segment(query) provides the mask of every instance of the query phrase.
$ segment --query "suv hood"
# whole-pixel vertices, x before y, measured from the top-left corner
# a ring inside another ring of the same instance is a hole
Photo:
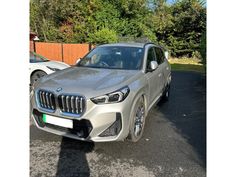
[[[42,78],[38,85],[36,89],[39,88],[44,89],[55,92],[57,88],[61,87],[63,90],[56,94],[66,93],[75,94],[79,94],[83,95],[87,98],[95,97],[109,93],[117,90],[130,83],[139,77],[143,73],[140,71],[128,70],[106,69],[97,68],[75,67],[71,67],[64,70],[59,71],[49,75]]]

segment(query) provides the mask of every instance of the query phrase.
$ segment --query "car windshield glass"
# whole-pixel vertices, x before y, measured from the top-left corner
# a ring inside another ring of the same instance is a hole
[[[106,46],[102,47],[98,47],[93,50],[82,59],[81,60],[77,65],[78,66],[88,67],[99,68],[116,69],[133,70],[137,70],[141,68],[142,61],[143,55],[143,48],[137,47],[116,46]]]
[[[49,60],[35,53],[31,52],[30,53],[30,63],[44,62],[49,61]]]

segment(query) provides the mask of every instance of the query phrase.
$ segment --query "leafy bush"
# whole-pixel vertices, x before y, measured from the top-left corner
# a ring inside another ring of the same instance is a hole
[[[202,62],[205,66],[206,64],[206,49],[207,51],[206,46],[206,32],[204,32],[201,38],[200,46],[200,50],[199,51],[201,55],[202,59]]]
[[[94,44],[98,44],[111,43],[117,42],[118,38],[116,32],[114,30],[106,29],[108,28],[104,28],[92,34],[90,34],[88,39],[89,41],[90,42]]]

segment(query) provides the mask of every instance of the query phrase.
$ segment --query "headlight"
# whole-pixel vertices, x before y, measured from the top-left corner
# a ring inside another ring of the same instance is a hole
[[[46,67],[53,71],[59,71],[61,69],[55,68],[53,68],[48,66]]]
[[[96,98],[91,98],[91,102],[92,101],[96,104],[100,104],[115,103],[122,102],[128,95],[130,91],[130,90],[127,85],[126,87],[124,87],[114,92],[101,96],[95,97]]]

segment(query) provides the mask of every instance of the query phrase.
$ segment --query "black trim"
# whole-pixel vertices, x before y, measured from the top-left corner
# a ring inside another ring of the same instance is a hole
[[[115,122],[100,134],[99,133],[99,137],[103,137],[116,136],[119,134],[122,128],[122,124],[121,113],[116,113],[116,118]],[[116,133],[114,134],[109,134],[111,133],[110,131],[109,133],[110,129],[113,129],[114,132],[112,132],[113,133]]]
[[[63,132],[72,134],[78,136],[80,138],[84,138],[86,139],[89,135],[93,128],[93,127],[90,121],[85,119],[78,120],[72,119],[73,123],[73,127],[72,129],[59,126],[43,122],[43,113],[38,111],[39,110],[35,109],[33,110],[33,114],[35,118],[38,125],[43,128],[46,127],[56,130],[61,131]],[[57,117],[60,118],[62,117]]]

